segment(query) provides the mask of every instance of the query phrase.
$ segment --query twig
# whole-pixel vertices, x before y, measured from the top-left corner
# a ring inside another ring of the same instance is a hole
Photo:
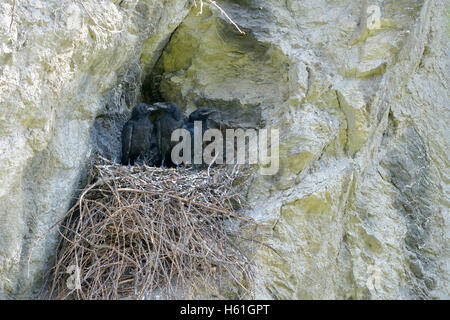
[[[216,153],[216,154],[214,158],[210,163],[207,170],[207,175],[210,176],[210,169],[211,165],[215,162],[219,154],[220,153]]]
[[[11,20],[10,23],[9,31],[11,31],[12,26],[14,19],[15,7],[16,1],[14,0],[12,2]]]
[[[211,4],[219,10],[227,19],[230,23],[234,25],[234,26],[241,34],[245,34],[245,32],[240,29],[238,25],[234,22],[226,12],[226,11],[219,6],[216,2],[217,1],[209,0],[204,0]],[[199,0],[200,2],[200,9],[198,14],[196,15],[201,15],[203,11],[203,0]],[[194,2],[195,4],[197,3],[195,2]]]
[[[256,222],[233,209],[232,201],[245,205],[238,193],[232,191],[232,184],[238,174],[227,169],[209,166],[209,172],[182,169],[178,170],[140,166],[126,167],[113,164],[105,160],[97,159],[93,164],[89,185],[84,189],[74,207],[69,210],[59,231],[61,235],[55,266],[52,270],[50,297],[58,299],[72,298],[77,299],[118,299],[126,297],[145,298],[156,289],[167,298],[182,297],[186,298],[225,297],[223,281],[236,288],[237,298],[251,297],[252,261],[248,258],[249,252],[231,239],[242,233],[241,226]],[[64,272],[71,264],[79,267],[81,290],[70,290],[66,285],[67,276]],[[221,176],[221,182],[216,181],[216,176]]]

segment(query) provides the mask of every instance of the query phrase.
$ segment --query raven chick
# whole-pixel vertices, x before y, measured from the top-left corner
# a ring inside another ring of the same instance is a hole
[[[158,146],[161,156],[161,166],[175,166],[171,159],[171,152],[176,143],[171,140],[172,132],[177,129],[181,128],[183,124],[182,113],[179,107],[175,103],[169,102],[159,102],[152,105],[155,110],[164,110],[162,117],[155,122],[157,135]]]
[[[187,130],[191,137],[191,158],[192,156],[191,162],[193,165],[194,153],[194,125],[195,121],[201,121],[202,125],[202,130],[200,138],[202,142],[202,150],[205,148],[206,144],[203,140],[203,136],[208,129],[221,129],[220,117],[220,113],[216,110],[211,108],[201,108],[194,111],[190,114],[188,118],[183,124],[183,128]],[[196,164],[194,167],[198,167]]]
[[[153,111],[152,106],[142,103],[138,103],[133,109],[131,119],[125,123],[122,132],[122,165],[133,165],[135,161],[138,157],[142,156],[151,151],[152,145],[151,143],[152,139],[152,133],[155,127],[148,117],[151,111]]]

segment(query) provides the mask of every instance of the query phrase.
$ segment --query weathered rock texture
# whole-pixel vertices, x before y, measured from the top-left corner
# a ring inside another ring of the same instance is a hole
[[[267,243],[278,252],[262,246],[255,254],[257,268],[255,298],[302,299],[412,299],[449,298],[449,164],[447,151],[450,147],[449,110],[450,16],[449,1],[413,0],[384,1],[268,0],[220,1],[221,5],[247,34],[241,35],[216,9],[205,6],[202,14],[187,1],[47,1],[29,0],[16,2],[15,17],[10,30],[12,1],[0,1],[0,178],[0,297],[28,296],[36,288],[54,248],[56,236],[54,231],[38,242],[34,239],[58,220],[68,207],[85,170],[88,157],[95,148],[112,159],[118,158],[118,134],[130,106],[141,99],[148,100],[163,99],[177,102],[188,111],[206,105],[237,112],[245,119],[261,116],[267,127],[280,129],[280,170],[276,176],[253,176],[246,194],[255,209],[248,213],[265,225],[262,231]],[[369,5],[377,5],[381,10],[380,28],[373,30],[367,27]]]
[[[149,69],[157,59],[173,31],[189,11],[189,1],[121,1],[95,1],[25,0],[15,1],[14,18],[11,25],[12,1],[0,2],[0,246],[0,297],[13,297],[28,296],[47,266],[47,259],[54,251],[56,236],[54,231],[38,242],[33,237],[40,236],[62,216],[71,203],[80,179],[85,174],[87,161],[90,154],[98,145],[113,156],[118,155],[107,147],[117,134],[117,130],[111,130],[121,125],[109,118],[127,118],[128,108],[139,100],[142,69],[141,59]]]

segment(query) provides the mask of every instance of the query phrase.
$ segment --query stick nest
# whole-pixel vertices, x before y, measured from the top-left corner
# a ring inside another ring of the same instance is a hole
[[[210,297],[222,299],[227,298],[237,299],[251,297],[252,265],[240,237],[242,229],[255,223],[240,213],[245,206],[243,199],[233,186],[233,182],[242,174],[235,168],[211,168],[201,171],[186,169],[167,169],[144,166],[127,167],[96,160],[92,167],[88,184],[73,207],[67,214],[60,230],[61,238],[56,257],[56,263],[51,275],[50,296],[55,299],[140,299],[203,298]]]

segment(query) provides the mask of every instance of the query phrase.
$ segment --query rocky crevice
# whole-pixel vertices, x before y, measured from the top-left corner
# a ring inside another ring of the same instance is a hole
[[[270,248],[262,246],[255,254],[258,272],[255,282],[257,298],[300,299],[448,298],[448,220],[448,197],[445,193],[448,141],[448,79],[444,71],[448,63],[448,36],[445,32],[445,5],[440,2],[414,0],[378,1],[382,16],[380,30],[369,30],[366,26],[368,1],[222,1],[221,5],[247,34],[242,36],[215,10],[205,6],[201,16],[188,1],[143,1],[102,2],[99,8],[89,1],[83,1],[91,18],[83,7],[69,1],[60,6],[57,1],[50,1],[53,10],[23,5],[18,7],[12,38],[2,39],[0,50],[0,98],[7,111],[0,114],[1,150],[0,176],[5,183],[0,189],[0,200],[4,211],[0,216],[0,247],[5,249],[0,255],[0,296],[27,295],[39,277],[54,246],[55,234],[30,252],[30,237],[40,234],[67,209],[90,155],[97,152],[114,161],[120,156],[120,130],[128,115],[128,108],[137,102],[174,101],[187,113],[199,107],[214,107],[265,127],[280,129],[280,170],[274,177],[255,174],[249,179],[246,193],[254,208],[247,213],[267,227],[260,230]],[[64,31],[46,40],[42,33],[50,33],[57,27]],[[0,27],[6,31],[8,16],[2,14]],[[25,16],[29,10],[43,17]],[[5,156],[19,150],[15,159]]]
[[[15,8],[16,18],[11,30],[4,23],[8,17],[8,3],[1,3],[2,41],[0,57],[10,56],[9,62],[1,67],[0,88],[2,133],[0,174],[3,182],[0,192],[1,211],[0,230],[1,237],[0,266],[0,297],[25,297],[41,286],[43,276],[53,252],[57,235],[54,229],[47,234],[48,229],[65,213],[85,174],[90,155],[100,150],[113,158],[117,155],[116,133],[121,131],[120,120],[127,118],[128,109],[140,98],[141,55],[151,63],[153,55],[158,55],[162,45],[189,11],[191,4],[187,1],[170,2],[126,1],[120,5],[110,1],[90,2],[62,1],[20,1]],[[46,235],[39,242],[35,237]],[[9,154],[15,154],[15,159],[10,159]]]

